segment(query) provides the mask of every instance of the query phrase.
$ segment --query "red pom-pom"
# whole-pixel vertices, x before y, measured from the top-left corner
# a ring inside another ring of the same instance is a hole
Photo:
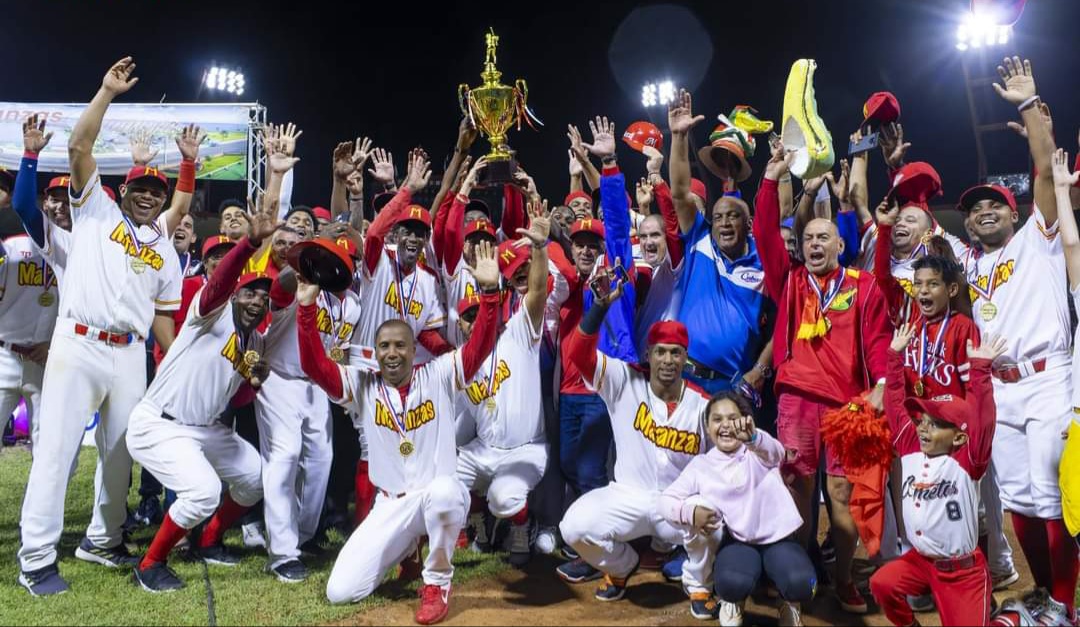
[[[863,398],[857,398],[842,407],[824,413],[821,428],[824,443],[833,450],[841,464],[848,471],[877,466],[887,466],[891,463],[893,455],[890,431],[885,421],[880,418],[875,408]]]

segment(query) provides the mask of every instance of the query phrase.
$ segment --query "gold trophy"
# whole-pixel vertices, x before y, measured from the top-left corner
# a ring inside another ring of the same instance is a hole
[[[517,167],[513,152],[507,143],[507,133],[514,124],[520,131],[522,119],[535,129],[533,122],[543,125],[527,107],[528,88],[524,79],[518,79],[512,87],[499,82],[502,74],[496,67],[496,51],[499,40],[492,29],[485,35],[487,48],[484,70],[481,74],[483,86],[472,88],[465,84],[459,85],[459,103],[463,114],[468,117],[473,126],[485,135],[492,148],[491,152],[486,155],[487,165],[481,175],[481,183],[486,184],[511,182]]]

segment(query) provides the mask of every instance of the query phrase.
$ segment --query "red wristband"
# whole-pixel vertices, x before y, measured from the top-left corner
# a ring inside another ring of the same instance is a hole
[[[195,188],[195,162],[191,160],[184,160],[181,162],[179,175],[175,191],[189,193],[193,193]]]
[[[23,155],[23,158],[26,158],[36,160],[39,158],[39,153],[26,150]]]

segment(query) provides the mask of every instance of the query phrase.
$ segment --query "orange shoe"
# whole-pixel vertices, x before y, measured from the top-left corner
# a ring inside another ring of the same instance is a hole
[[[421,600],[419,607],[415,615],[415,622],[422,625],[428,625],[440,622],[448,616],[448,605],[450,593],[450,586],[442,587],[434,585],[422,585],[417,592]]]

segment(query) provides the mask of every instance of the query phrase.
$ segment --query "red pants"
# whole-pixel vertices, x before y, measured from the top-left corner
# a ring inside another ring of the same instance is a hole
[[[990,596],[992,587],[988,567],[981,550],[976,549],[974,567],[953,572],[941,572],[935,568],[933,561],[912,550],[881,568],[871,577],[870,584],[871,592],[891,622],[899,626],[911,625],[915,617],[905,597],[931,593],[938,609],[943,626],[962,625],[987,625],[990,617]]]

